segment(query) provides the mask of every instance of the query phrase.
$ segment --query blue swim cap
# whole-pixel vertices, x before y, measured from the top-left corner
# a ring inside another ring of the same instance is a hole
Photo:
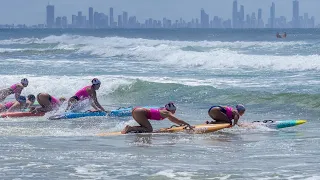
[[[21,103],[26,103],[26,97],[24,96],[19,96],[18,100],[17,101]]]
[[[236,108],[238,112],[243,111],[245,111],[246,110],[244,106],[245,105],[239,104],[235,106],[237,107]]]

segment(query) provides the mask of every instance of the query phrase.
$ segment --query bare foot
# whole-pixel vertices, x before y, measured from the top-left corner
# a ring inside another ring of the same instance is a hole
[[[125,134],[129,132],[131,128],[132,127],[128,125],[120,132],[123,134]]]

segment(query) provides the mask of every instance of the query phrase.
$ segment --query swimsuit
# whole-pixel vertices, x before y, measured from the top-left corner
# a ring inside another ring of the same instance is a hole
[[[92,86],[86,86],[84,87],[78,91],[76,92],[75,96],[71,97],[73,98],[77,100],[77,101],[82,100],[89,98],[89,93],[88,95],[87,88]]]
[[[225,114],[226,114],[226,115],[230,121],[231,120],[233,119],[233,109],[232,108],[227,106],[226,108],[225,108],[221,106],[214,106],[210,107],[210,108],[208,112],[210,113],[211,110],[216,107],[219,107],[221,112]]]
[[[5,103],[5,105],[3,105],[7,108],[5,109],[8,109],[14,105],[12,104],[16,103],[14,101],[10,102]]]

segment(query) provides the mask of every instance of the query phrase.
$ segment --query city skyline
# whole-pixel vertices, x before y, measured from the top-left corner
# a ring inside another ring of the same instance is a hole
[[[216,14],[207,11],[207,7],[199,10],[193,10],[198,12],[198,16],[192,17],[191,19],[181,18],[175,19],[164,15],[158,19],[150,17],[145,17],[144,19],[135,15],[134,13],[125,11],[119,12],[119,10],[112,7],[105,7],[103,12],[97,12],[94,7],[89,7],[84,11],[79,10],[75,12],[68,11],[66,14],[59,16],[59,10],[55,4],[50,5],[45,7],[46,12],[42,15],[45,19],[45,23],[37,23],[40,24],[46,24],[48,28],[55,27],[55,22],[58,22],[59,26],[64,23],[64,26],[72,25],[72,27],[79,27],[75,26],[74,22],[77,21],[81,22],[81,28],[93,27],[94,22],[93,17],[102,18],[108,18],[107,22],[108,25],[102,27],[125,27],[129,20],[128,13],[130,17],[134,17],[134,21],[139,21],[138,23],[143,26],[136,26],[139,27],[148,27],[148,24],[153,24],[149,27],[157,26],[165,26],[165,20],[170,21],[170,24],[176,23],[183,24],[179,27],[194,27],[193,23],[200,24],[200,28],[225,27],[229,28],[231,22],[231,27],[240,28],[257,28],[269,27],[273,28],[292,27],[298,27],[299,21],[305,21],[304,18],[308,21],[312,20],[315,25],[315,19],[310,17],[314,14],[308,14],[300,10],[300,15],[299,10],[302,3],[301,2],[299,7],[299,1],[295,0],[291,0],[289,4],[286,5],[290,7],[292,14],[292,18],[283,16],[279,12],[278,7],[275,8],[275,3],[269,4],[270,12],[268,15],[268,11],[261,8],[256,9],[254,12],[249,12],[248,8],[242,4],[243,0],[232,0],[228,7],[224,9],[230,9],[230,13],[231,17],[227,19],[222,17],[218,14]],[[48,11],[54,14],[50,17],[48,22]],[[285,21],[284,25],[280,23],[280,21]],[[237,9],[235,13],[235,3],[237,7]],[[191,26],[187,24],[191,22]],[[289,26],[285,24],[289,22]],[[312,27],[307,25],[304,27]],[[305,22],[300,22],[301,24]],[[194,22],[199,21],[201,22]]]

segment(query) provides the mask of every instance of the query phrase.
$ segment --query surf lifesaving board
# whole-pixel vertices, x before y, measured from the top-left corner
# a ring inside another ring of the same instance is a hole
[[[42,112],[37,113],[25,112],[6,112],[4,113],[0,113],[0,117],[2,118],[15,117],[30,117],[39,116],[43,116],[46,114]]]
[[[230,127],[230,124],[203,124],[199,125],[194,125],[192,130],[190,129],[186,126],[182,126],[166,128],[162,128],[158,130],[153,131],[152,134],[167,133],[174,133],[183,132],[193,134],[201,134],[213,132],[226,128]],[[97,136],[113,136],[120,135],[124,135],[126,134],[121,134],[121,132],[108,132],[104,133],[97,134],[99,135]],[[136,134],[134,133],[127,133],[130,134]]]
[[[91,111],[83,112],[69,112],[57,115],[51,116],[47,119],[52,120],[71,119],[85,117],[103,116],[120,117],[125,117],[133,115],[131,114],[134,107],[123,107],[116,109],[109,112],[96,111],[90,112]],[[147,108],[160,108],[158,107],[154,107],[144,106]]]
[[[265,120],[261,121],[255,121],[251,123],[240,125],[244,127],[257,126],[255,125],[265,126],[269,128],[278,129],[284,128],[291,127],[303,124],[307,122],[307,120],[278,120],[280,121],[274,120]]]

